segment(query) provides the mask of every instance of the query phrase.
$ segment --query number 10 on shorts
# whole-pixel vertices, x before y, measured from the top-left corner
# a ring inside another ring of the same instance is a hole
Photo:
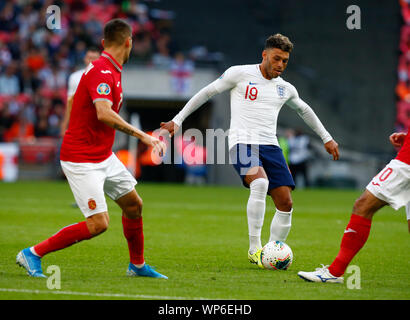
[[[389,167],[387,167],[378,175],[378,180],[381,182],[383,182],[388,179],[388,178],[391,174],[393,171],[393,169]],[[373,181],[372,184],[375,185],[379,185],[378,183]],[[377,176],[375,177],[376,179],[377,177]]]

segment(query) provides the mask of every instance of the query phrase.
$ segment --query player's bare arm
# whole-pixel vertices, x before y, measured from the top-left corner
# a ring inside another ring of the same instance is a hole
[[[98,119],[107,125],[115,129],[137,138],[141,140],[145,144],[152,146],[156,152],[158,152],[161,157],[166,151],[166,146],[163,142],[158,139],[147,134],[131,125],[127,122],[119,115],[111,109],[111,104],[107,101],[96,101],[95,104]]]
[[[403,144],[407,134],[405,133],[392,133],[394,134],[390,135],[389,139],[391,143],[394,147],[398,148],[402,147]]]
[[[68,127],[72,105],[74,96],[69,96],[67,100],[67,102],[63,120],[61,124],[60,133],[61,136],[65,136],[64,135]]]

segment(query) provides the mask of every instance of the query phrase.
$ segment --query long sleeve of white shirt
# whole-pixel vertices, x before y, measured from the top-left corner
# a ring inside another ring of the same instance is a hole
[[[298,114],[311,129],[322,139],[323,143],[326,143],[334,139],[332,137],[323,125],[320,120],[310,106],[301,99],[298,94],[297,90],[293,87],[292,97],[285,103],[298,113]]]
[[[233,88],[236,84],[235,79],[236,72],[235,67],[230,67],[232,68],[227,69],[225,73],[219,78],[214,81],[202,89],[197,93],[188,101],[184,107],[172,120],[176,125],[181,126],[182,122],[191,114],[210,99],[217,94]]]
[[[229,148],[238,143],[255,144],[271,144],[278,145],[276,134],[277,120],[280,110],[285,103],[289,105],[321,139],[325,143],[332,140],[332,138],[311,108],[299,96],[295,87],[279,77],[270,80],[263,77],[258,64],[252,65],[233,66],[226,70],[222,76],[202,89],[191,98],[184,107],[172,120],[176,125],[180,126],[186,118],[216,94],[229,90],[230,96],[231,118],[229,132]]]

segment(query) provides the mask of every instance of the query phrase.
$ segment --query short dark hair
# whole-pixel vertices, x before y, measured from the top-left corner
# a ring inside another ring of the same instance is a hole
[[[130,25],[125,21],[121,19],[113,19],[106,23],[104,27],[104,36],[105,46],[110,46],[114,44],[119,45],[123,44],[124,42],[127,38],[128,37],[132,36],[132,29]]]
[[[277,33],[277,34],[269,36],[266,40],[265,43],[265,49],[276,48],[277,48],[290,53],[292,50],[294,45],[293,44],[289,39],[289,38],[281,34]]]

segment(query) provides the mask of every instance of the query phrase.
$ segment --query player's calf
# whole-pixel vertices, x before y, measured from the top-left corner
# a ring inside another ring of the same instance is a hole
[[[124,216],[129,219],[138,219],[142,217],[143,200],[142,199],[135,190],[132,191],[119,199],[115,201],[120,207],[122,210],[123,216]]]

